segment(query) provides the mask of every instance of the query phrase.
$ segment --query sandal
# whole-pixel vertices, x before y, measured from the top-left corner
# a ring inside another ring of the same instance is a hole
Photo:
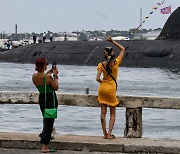
[[[107,139],[107,136],[103,136],[103,139]]]
[[[43,150],[40,152],[45,153],[55,152],[57,151],[53,149],[49,149],[47,150]]]
[[[115,135],[112,134],[109,138],[108,136],[107,139],[115,139]]]
[[[109,134],[107,134],[103,136],[103,139],[107,139],[107,135]]]

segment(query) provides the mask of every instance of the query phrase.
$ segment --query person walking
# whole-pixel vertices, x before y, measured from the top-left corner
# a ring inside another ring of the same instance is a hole
[[[112,131],[114,126],[116,114],[116,107],[119,103],[116,97],[117,84],[116,80],[117,80],[118,73],[118,69],[119,65],[122,61],[125,52],[125,48],[121,45],[115,41],[110,37],[109,36],[106,40],[114,45],[118,48],[120,52],[118,56],[116,58],[112,47],[106,47],[104,50],[104,57],[106,61],[102,62],[98,64],[97,72],[96,81],[100,83],[98,90],[98,96],[97,101],[99,102],[101,109],[100,120],[101,118],[101,126],[103,131],[104,137],[102,138],[107,139],[114,139],[115,137],[112,133]],[[106,118],[107,108],[108,106],[110,110],[110,113],[109,128],[107,132],[106,128]],[[101,76],[103,73],[103,77],[101,80]]]
[[[36,44],[36,40],[37,38],[34,32],[33,37],[33,43]]]
[[[54,41],[53,40],[53,35],[54,34],[50,33],[50,42]]]
[[[46,32],[44,32],[43,35],[43,43],[47,42],[46,41]]]
[[[58,104],[57,97],[55,91],[57,91],[59,87],[58,80],[58,70],[56,66],[55,66],[46,73],[45,72],[46,69],[48,64],[46,59],[44,58],[37,58],[35,64],[35,69],[37,72],[33,74],[32,79],[32,80],[34,84],[38,90],[40,94],[39,95],[39,101],[40,109],[43,115],[45,108],[45,96],[46,98],[46,107],[49,108],[53,108],[54,106],[53,101],[55,101],[55,108],[59,107],[58,106]],[[50,143],[51,135],[54,123],[55,118],[43,118],[43,128],[42,132],[40,136],[41,138],[40,143],[42,143],[42,152],[54,152],[54,150],[49,148],[48,145]],[[53,77],[50,75],[53,74]],[[45,93],[45,89],[46,87],[46,91]]]

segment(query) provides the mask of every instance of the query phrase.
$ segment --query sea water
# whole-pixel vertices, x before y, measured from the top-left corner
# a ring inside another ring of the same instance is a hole
[[[166,96],[179,97],[180,85],[180,73],[164,69],[152,68],[134,68],[120,67],[119,70],[117,95],[151,96]],[[99,116],[100,112],[100,108],[96,107],[79,107],[58,105],[58,117],[54,123],[58,134],[67,134],[88,135],[97,136],[102,135]],[[0,131],[26,132],[39,133],[42,129],[42,117],[38,104],[0,104]],[[180,139],[180,110],[166,109],[157,109],[143,108],[143,137],[162,138]],[[86,92],[86,88],[89,88],[89,94],[97,94],[97,89],[99,84],[95,81],[97,69],[97,66],[86,66],[64,65],[58,65],[59,73],[59,93],[70,93],[83,94]],[[34,92],[38,92],[32,82],[32,74],[35,72],[33,64],[2,63],[0,63],[0,91],[11,91]],[[125,125],[125,108],[117,108],[117,115],[113,134],[122,138]],[[109,112],[108,110],[107,119],[109,118]]]

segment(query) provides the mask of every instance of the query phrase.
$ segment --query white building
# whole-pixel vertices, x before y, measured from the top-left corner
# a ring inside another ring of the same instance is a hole
[[[129,40],[129,38],[124,36],[115,36],[117,37],[112,37],[113,40]]]
[[[155,40],[159,35],[161,31],[162,30],[153,30],[147,33],[142,35],[143,39],[150,40]]]

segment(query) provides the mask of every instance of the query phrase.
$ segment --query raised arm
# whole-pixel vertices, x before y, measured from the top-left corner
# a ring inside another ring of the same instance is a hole
[[[106,40],[112,43],[118,48],[120,52],[119,55],[122,60],[123,57],[125,52],[125,48],[121,45],[115,41],[110,37],[109,36]]]

